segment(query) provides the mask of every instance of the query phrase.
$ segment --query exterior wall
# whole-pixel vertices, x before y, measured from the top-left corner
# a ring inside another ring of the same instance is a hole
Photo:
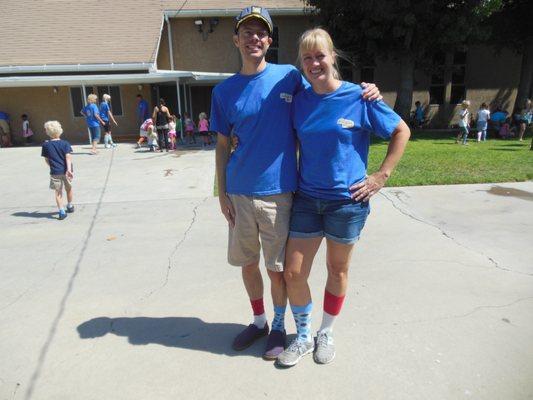
[[[58,87],[58,93],[53,93],[53,87],[36,87],[16,88],[0,88],[1,110],[10,113],[12,136],[20,138],[21,124],[20,115],[24,113],[28,115],[31,128],[35,134],[34,141],[38,143],[47,139],[43,126],[47,120],[59,120],[64,130],[63,137],[73,143],[89,141],[84,117],[74,117],[73,114],[69,87]],[[118,127],[112,126],[113,136],[126,135],[135,137],[139,134],[135,114],[137,102],[135,97],[139,92],[137,85],[121,85],[120,88],[123,112],[123,116],[116,116]],[[146,100],[150,102],[150,85],[144,84],[140,92]]]
[[[521,57],[509,51],[496,52],[487,46],[472,46],[467,53],[465,82],[466,88],[466,99],[471,101],[471,110],[474,114],[483,102],[488,103],[491,109],[499,105],[510,114],[516,97],[520,74],[521,62]],[[421,71],[415,71],[412,109],[414,109],[414,102],[419,100],[426,111],[426,115],[430,120],[430,126],[442,128],[457,124],[457,114],[460,108],[459,104],[449,104],[451,89],[451,68],[445,75],[446,90],[445,101],[443,105],[429,105],[429,95],[430,77]],[[382,61],[377,63],[374,74],[375,80],[384,96],[384,100],[390,105],[394,105],[396,98],[396,91],[400,84],[398,68],[394,61]]]
[[[173,46],[174,66],[175,70],[187,70],[207,72],[236,72],[240,67],[240,56],[232,40],[234,25],[234,18],[219,18],[219,22],[212,33],[199,33],[194,23],[194,19],[175,18],[170,20]],[[277,17],[272,20],[279,30],[279,63],[286,63],[295,64],[297,56],[297,41],[299,36],[310,24],[307,17]],[[159,69],[170,69],[167,27],[165,23],[158,55],[157,64]],[[208,25],[209,18],[204,18],[204,25]]]

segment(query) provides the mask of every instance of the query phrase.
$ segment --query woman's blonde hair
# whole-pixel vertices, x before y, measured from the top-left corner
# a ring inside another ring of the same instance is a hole
[[[313,50],[320,49],[331,54],[333,59],[333,66],[334,68],[333,75],[335,79],[341,79],[341,76],[337,62],[338,56],[342,57],[342,53],[337,49],[335,47],[332,39],[328,32],[321,28],[314,28],[306,31],[300,36],[298,48],[298,58],[300,66],[302,66],[303,56],[304,53]]]
[[[54,120],[53,121],[49,121],[45,122],[44,127],[45,130],[47,135],[52,138],[56,138],[60,137],[63,132],[62,126],[61,125],[58,121]]]
[[[463,107],[468,108],[470,106],[471,102],[468,100],[464,100],[461,104]]]
[[[207,114],[205,112],[201,112],[199,115],[199,119],[201,120],[203,119],[207,119]]]
[[[87,96],[87,102],[92,103],[96,103],[98,99],[97,95],[96,95],[92,93]]]
[[[108,94],[103,94],[102,97],[103,100],[107,102],[111,100],[111,96]]]

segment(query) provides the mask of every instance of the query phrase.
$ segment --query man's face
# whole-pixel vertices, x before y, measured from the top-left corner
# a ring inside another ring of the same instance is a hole
[[[242,24],[239,28],[237,34],[233,36],[234,44],[239,50],[243,59],[259,60],[264,58],[271,43],[272,43],[272,39],[268,33],[268,29],[265,24],[256,19],[250,19]]]

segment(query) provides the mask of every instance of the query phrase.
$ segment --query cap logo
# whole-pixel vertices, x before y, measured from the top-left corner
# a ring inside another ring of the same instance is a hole
[[[252,6],[251,11],[251,13],[256,14],[261,14],[261,7]]]

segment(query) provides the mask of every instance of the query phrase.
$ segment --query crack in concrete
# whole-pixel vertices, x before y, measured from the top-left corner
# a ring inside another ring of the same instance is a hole
[[[424,224],[432,227],[440,231],[442,235],[452,241],[459,246],[484,257],[496,268],[504,271],[527,276],[533,276],[533,273],[529,273],[525,272],[517,271],[511,269],[500,265],[496,260],[482,252],[476,249],[474,249],[463,244],[453,237],[438,225],[428,221],[422,219],[406,211],[396,204],[397,203],[384,192],[380,191],[379,194],[389,201],[395,209],[396,209],[401,213],[411,219]],[[398,198],[394,193],[393,195]],[[402,203],[404,202],[400,200]]]
[[[153,289],[148,295],[141,299],[142,302],[152,296],[155,292],[159,291],[165,287],[168,283],[170,274],[172,267],[172,260],[174,256],[180,247],[187,238],[188,235],[196,221],[197,217],[197,211],[200,206],[206,202],[209,197],[205,197],[202,201],[195,206],[192,211],[193,215],[191,221],[189,225],[184,232],[180,240],[177,241],[168,258],[168,263],[167,265],[165,277],[162,284],[157,288]]]
[[[112,169],[115,151],[113,148],[104,183],[100,194],[98,203],[84,239],[83,244],[72,273],[68,281],[66,290],[59,304],[58,310],[49,330],[47,337],[40,352],[35,369],[29,381],[29,385],[25,393],[24,400],[31,400],[36,386],[39,381],[42,369],[46,362],[49,350],[53,342],[60,322],[65,312],[69,298],[73,290],[76,279],[80,271],[90,239],[91,239],[95,224],[99,214],[108,185]]]
[[[526,297],[520,298],[509,303],[504,304],[500,305],[484,305],[478,306],[467,312],[463,314],[447,316],[437,318],[429,319],[412,320],[397,322],[382,322],[378,323],[360,324],[363,326],[372,326],[391,325],[398,326],[414,324],[432,323],[436,322],[456,319],[460,319],[468,317],[484,309],[500,309],[512,306],[518,303],[529,300],[533,300],[533,296]]]

